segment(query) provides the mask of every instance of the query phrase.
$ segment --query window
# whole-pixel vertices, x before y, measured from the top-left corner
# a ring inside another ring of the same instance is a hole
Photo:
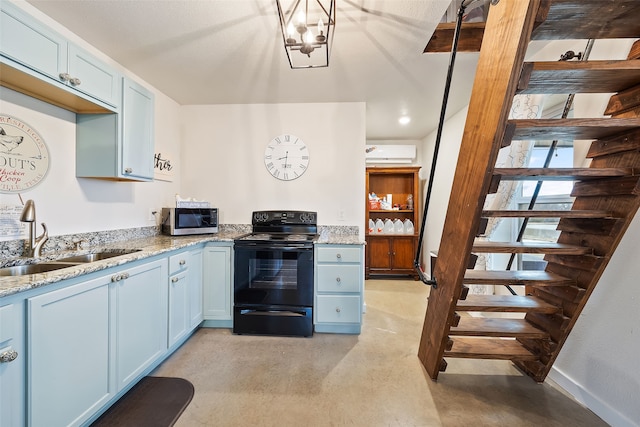
[[[573,181],[544,181],[540,187],[533,210],[570,210],[572,205],[572,199],[570,195],[573,185]],[[522,237],[522,242],[556,242],[560,233],[556,230],[558,223],[558,218],[531,218],[528,222]],[[551,154],[550,167],[558,168],[563,167],[573,167],[573,141],[559,141]],[[529,163],[529,168],[543,167],[552,144],[551,141],[537,141],[534,146]],[[534,254],[517,254],[518,269],[529,270],[543,270],[546,264],[543,259],[544,255]],[[518,198],[516,202],[519,210],[527,210],[538,185],[538,181],[524,181]],[[514,241],[522,226],[524,220],[520,219],[515,234]]]

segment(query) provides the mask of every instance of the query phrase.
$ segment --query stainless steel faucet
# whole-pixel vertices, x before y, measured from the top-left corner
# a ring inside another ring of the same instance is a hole
[[[20,219],[21,222],[29,223],[29,234],[27,252],[27,257],[40,257],[43,244],[48,240],[48,231],[45,223],[41,224],[44,230],[43,234],[36,238],[35,236],[36,232],[36,217],[35,204],[33,200],[27,200],[22,211]]]

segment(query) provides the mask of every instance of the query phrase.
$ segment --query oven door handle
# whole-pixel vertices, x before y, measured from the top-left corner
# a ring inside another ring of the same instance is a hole
[[[261,310],[257,309],[241,309],[240,314],[244,316],[268,316],[291,317],[306,317],[307,313],[303,311],[289,310],[271,310],[265,309]]]
[[[260,243],[246,242],[245,242],[235,244],[235,249],[251,249],[258,248],[261,250],[279,250],[283,251],[306,250],[313,250],[313,245],[306,244],[302,243],[293,243],[285,245],[277,245]]]

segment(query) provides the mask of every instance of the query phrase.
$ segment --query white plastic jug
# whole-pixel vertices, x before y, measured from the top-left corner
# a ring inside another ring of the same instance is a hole
[[[377,219],[375,223],[375,233],[379,234],[384,232],[384,224],[382,220],[381,219]]]
[[[394,230],[394,227],[393,222],[389,219],[385,219],[384,226],[384,234],[393,234]]]
[[[395,219],[393,223],[394,223],[394,234],[403,234],[404,232],[404,226],[403,222],[399,219]]]
[[[414,226],[411,220],[407,219],[404,222],[403,226],[404,228],[404,234],[414,235]]]
[[[368,229],[369,234],[376,234],[377,232],[377,230],[374,221],[371,219],[369,219],[368,224]]]

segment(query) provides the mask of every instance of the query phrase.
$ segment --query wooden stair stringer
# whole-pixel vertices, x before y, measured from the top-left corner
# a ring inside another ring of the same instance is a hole
[[[516,91],[520,71],[539,5],[539,0],[527,2],[500,2],[492,8],[487,21],[480,53],[455,175],[451,191],[458,196],[450,198],[438,256],[448,262],[436,262],[432,275],[436,278],[439,286],[431,289],[418,351],[418,356],[428,375],[435,381],[443,365],[443,355],[450,341],[449,336],[450,326],[454,320],[456,302],[462,291],[462,284],[475,234],[479,227],[482,204],[476,201],[483,199],[490,185],[491,177],[487,172],[487,165],[494,165],[503,140],[511,103]],[[495,56],[502,58],[501,62],[494,60]]]

